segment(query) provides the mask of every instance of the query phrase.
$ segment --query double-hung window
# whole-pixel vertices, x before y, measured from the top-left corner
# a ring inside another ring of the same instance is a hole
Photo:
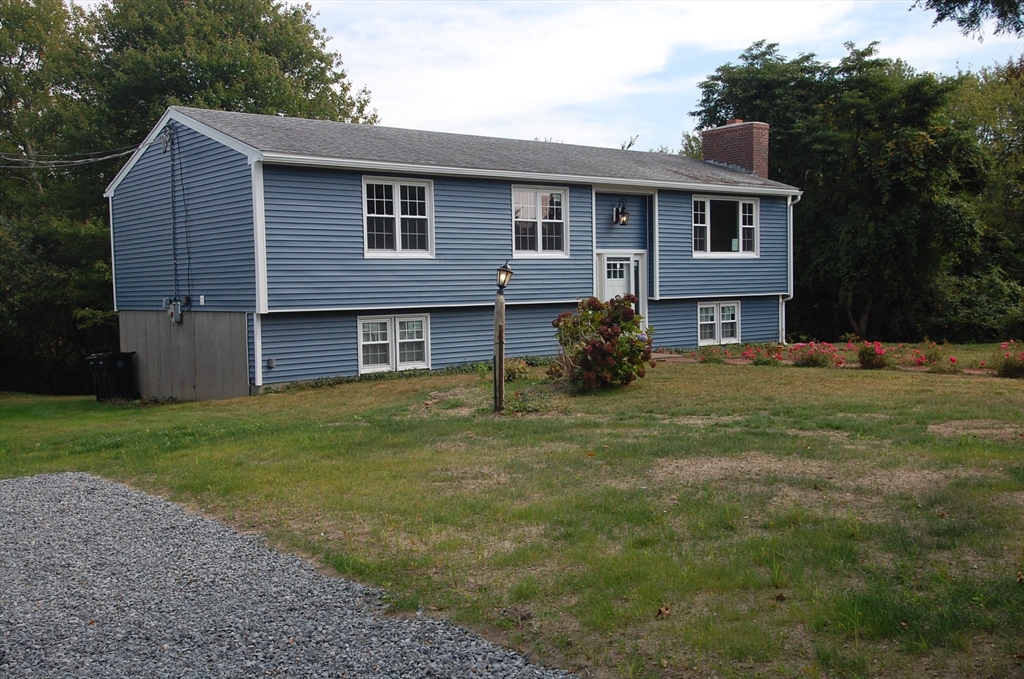
[[[367,177],[363,183],[364,205],[364,252],[367,257],[398,256],[427,257],[433,256],[433,207],[431,182]]]
[[[358,318],[359,332],[359,374],[374,372],[396,370],[423,369],[429,368],[429,316],[397,316],[363,317]]]
[[[735,343],[740,342],[739,314],[739,302],[703,302],[698,304],[698,345],[711,345]]]
[[[515,257],[530,256],[568,256],[569,250],[567,220],[567,192],[563,189],[552,189],[521,187],[513,187],[513,251]]]
[[[696,195],[693,199],[692,217],[693,229],[693,250],[695,255],[722,256],[758,256],[758,211],[759,203],[757,199],[714,198]]]

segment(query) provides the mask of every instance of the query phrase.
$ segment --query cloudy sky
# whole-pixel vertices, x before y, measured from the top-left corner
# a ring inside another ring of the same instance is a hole
[[[369,88],[383,125],[420,129],[614,147],[638,134],[637,148],[678,147],[682,131],[695,128],[689,113],[699,102],[697,83],[759,39],[777,43],[786,57],[812,52],[825,61],[844,56],[846,41],[863,47],[877,40],[881,56],[902,59],[916,69],[949,74],[999,63],[1022,53],[1022,40],[985,32],[983,41],[961,35],[954,23],[932,27],[934,13],[912,8],[913,0],[794,1],[566,2],[351,2],[313,0],[316,21],[332,38],[329,47],[342,53],[352,84]]]

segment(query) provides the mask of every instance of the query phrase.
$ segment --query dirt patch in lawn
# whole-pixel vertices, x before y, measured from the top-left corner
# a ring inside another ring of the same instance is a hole
[[[1024,441],[1024,427],[1019,426],[998,420],[980,419],[972,419],[970,420],[955,420],[929,425],[926,431],[942,436],[949,437],[972,436],[1003,441]]]

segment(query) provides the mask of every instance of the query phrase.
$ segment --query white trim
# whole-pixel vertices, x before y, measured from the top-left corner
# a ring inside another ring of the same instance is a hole
[[[698,302],[696,306],[697,318],[697,334],[698,346],[718,346],[741,343],[741,303],[739,299],[733,299],[722,301],[709,301],[702,303]],[[736,312],[736,337],[726,340],[722,339],[722,314],[720,309],[724,306],[735,306]],[[701,338],[700,333],[701,324],[700,313],[702,308],[714,308],[715,312],[715,336],[714,340],[705,340]]]
[[[760,241],[760,200],[756,197],[744,196],[693,194],[691,198],[691,254],[694,259],[759,259],[761,254]],[[711,201],[735,201],[737,205],[737,246],[739,250],[733,252],[711,251]],[[706,219],[706,249],[702,251],[693,250],[693,204],[698,201],[706,202]],[[743,228],[742,220],[743,216],[742,207],[744,203],[753,204],[754,232],[754,248],[752,252],[742,250]]]
[[[259,161],[251,163],[251,175],[253,206],[254,247],[256,282],[256,305],[257,313],[267,313],[269,305],[268,294],[266,237],[265,207],[263,173],[263,164]]]
[[[657,189],[649,187],[635,185],[637,182],[633,181],[634,186],[626,185],[607,184],[597,183],[593,184],[596,192],[601,193],[611,193],[631,195],[654,195]]]
[[[113,311],[118,312],[117,293],[117,283],[114,244],[114,225],[113,196],[108,196],[108,217],[110,229],[111,269],[113,304]]]
[[[254,358],[254,378],[255,386],[259,387],[263,385],[263,362],[262,339],[261,314],[257,313],[253,313]]]
[[[650,210],[653,214],[652,221],[652,240],[650,247],[652,257],[653,275],[653,294],[650,298],[656,300],[660,299],[660,242],[658,212],[659,211],[658,196],[658,192],[655,191],[652,195]]]
[[[430,314],[371,315],[358,316],[356,320],[357,340],[357,369],[359,375],[380,372],[426,369],[431,369]],[[362,325],[366,322],[386,322],[389,364],[372,365],[368,367],[363,365],[363,338]],[[398,323],[411,320],[423,321],[424,362],[404,363],[399,362],[400,341]]]
[[[623,190],[618,187],[646,187],[652,190],[661,188],[693,192],[738,191],[748,195],[778,196],[799,195],[801,191],[794,188],[776,188],[654,180],[618,179],[595,176],[537,173],[516,171],[464,168],[323,157],[275,152],[264,152],[261,159],[266,162],[285,165],[299,165],[313,167],[327,167],[395,173],[425,174],[496,178],[533,183],[578,184],[596,184]]]
[[[602,279],[601,268],[597,247],[597,211],[596,202],[597,188],[592,186],[592,252],[593,261],[592,274],[592,295],[597,298],[600,294],[599,287]]]
[[[334,312],[361,312],[378,310],[385,311],[395,311],[452,308],[467,308],[482,307],[493,308],[493,301],[480,303],[457,303],[441,304],[421,303],[413,305],[358,307],[324,307],[272,309],[266,313],[271,314]],[[569,299],[530,301],[507,302],[506,306],[528,306],[566,304],[576,305],[582,297],[576,297]]]
[[[730,293],[727,295],[717,295],[705,293],[694,295],[663,297],[657,301],[694,300],[692,299],[703,300],[713,300],[718,298],[725,299],[740,299],[770,297],[776,297],[785,293],[774,292],[755,293]]]
[[[784,295],[780,295],[780,334],[779,343],[786,344],[785,321],[785,302],[793,299],[795,291],[794,286],[793,251],[793,208],[802,198],[802,193],[796,195],[787,197],[787,291]]]
[[[512,259],[570,259],[570,251],[569,188],[564,187],[531,185],[511,184],[511,219],[510,226]],[[538,250],[517,250],[515,246],[515,194],[517,190],[534,192],[537,202],[537,242]],[[543,219],[540,211],[541,207],[539,203],[540,194],[545,192],[550,193],[558,192],[563,196],[562,207],[563,241],[563,248],[559,251],[546,251],[542,249],[543,243]]]
[[[420,179],[363,175],[362,180],[362,201],[361,205],[364,259],[435,259],[434,217],[433,181],[429,179]],[[366,188],[368,183],[394,185],[393,202],[395,225],[395,250],[369,249],[367,237],[367,201]],[[427,215],[427,250],[410,250],[406,251],[401,249],[401,234],[400,193],[402,185],[409,186],[421,186],[425,188],[425,195]]]
[[[167,124],[172,121],[177,122],[226,146],[246,156],[248,162],[252,163],[261,160],[263,156],[262,152],[255,148],[217,130],[195,120],[181,112],[168,108],[128,161],[117,174],[107,187],[103,195],[108,196],[112,195],[116,189],[158,136],[162,134]]]

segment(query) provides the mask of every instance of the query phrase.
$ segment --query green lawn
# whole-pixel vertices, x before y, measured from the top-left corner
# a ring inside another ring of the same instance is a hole
[[[554,391],[538,371],[507,388],[508,416],[489,413],[490,381],[474,374],[436,375],[291,391],[226,402],[139,407],[97,404],[93,399],[3,395],[0,399],[0,477],[82,469],[195,506],[242,529],[264,531],[279,547],[304,554],[344,576],[385,587],[396,611],[434,611],[550,663],[591,676],[860,677],[1024,677],[1024,505],[1024,381],[978,375],[663,363],[631,387],[576,398]]]

